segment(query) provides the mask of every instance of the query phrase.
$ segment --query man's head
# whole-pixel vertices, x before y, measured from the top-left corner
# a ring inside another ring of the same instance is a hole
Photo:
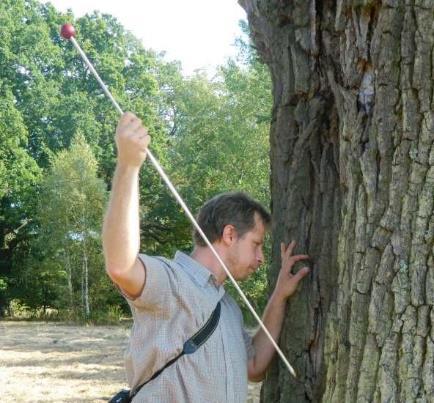
[[[246,277],[257,269],[264,259],[262,249],[265,233],[271,221],[270,215],[262,205],[245,194],[240,192],[219,194],[205,203],[199,212],[197,219],[199,225],[212,244],[223,247],[225,260],[235,278],[242,279]],[[206,244],[195,229],[194,239],[197,246],[206,248]]]
[[[233,225],[235,228],[239,237],[241,237],[246,233],[255,227],[255,212],[262,221],[263,225],[267,228],[271,221],[270,215],[260,203],[254,200],[244,193],[240,192],[230,192],[220,194],[207,201],[200,210],[197,217],[197,222],[212,244],[223,236],[223,231],[226,225]],[[194,230],[194,240],[197,246],[207,246],[198,231]]]

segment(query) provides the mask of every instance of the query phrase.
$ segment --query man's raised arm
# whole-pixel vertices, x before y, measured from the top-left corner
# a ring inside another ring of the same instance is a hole
[[[116,131],[117,161],[109,204],[104,220],[102,236],[106,270],[111,279],[125,292],[132,297],[138,296],[142,291],[145,281],[145,272],[141,263],[138,258],[140,244],[139,221],[139,171],[146,157],[146,151],[150,138],[141,121],[134,114],[127,112],[120,118]]]

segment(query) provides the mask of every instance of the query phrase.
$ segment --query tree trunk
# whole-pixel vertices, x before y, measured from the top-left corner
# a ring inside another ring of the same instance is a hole
[[[270,274],[270,288],[274,285],[279,265],[279,242],[295,239],[299,242],[298,252],[308,253],[312,259],[313,273],[289,303],[280,343],[299,375],[299,380],[293,379],[277,359],[272,366],[262,388],[262,402],[428,402],[434,395],[434,179],[434,0],[323,0],[239,0],[247,13],[254,43],[272,75],[274,102],[270,137],[272,174],[273,254],[274,265]]]
[[[69,309],[72,311],[74,307],[73,299],[73,295],[72,274],[72,268],[70,258],[70,254],[67,248],[65,248],[65,262],[67,270],[68,293],[68,297]]]
[[[84,310],[85,316],[87,319],[90,315],[89,295],[88,278],[88,259],[86,245],[85,241],[83,241],[83,269],[84,285],[83,290]]]

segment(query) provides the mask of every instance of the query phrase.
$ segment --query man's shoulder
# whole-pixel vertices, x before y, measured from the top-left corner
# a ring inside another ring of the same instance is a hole
[[[145,253],[140,253],[139,257],[145,267],[147,271],[151,271],[154,272],[150,275],[162,276],[177,282],[182,282],[187,279],[182,266],[175,258],[168,258],[164,256],[154,255],[149,255]]]
[[[144,253],[140,253],[138,256],[145,266],[145,267],[150,266],[152,269],[153,267],[173,270],[175,268],[176,264],[175,260],[163,256],[155,255],[151,255]]]

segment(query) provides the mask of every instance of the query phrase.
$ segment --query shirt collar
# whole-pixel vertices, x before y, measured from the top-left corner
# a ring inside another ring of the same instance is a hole
[[[213,284],[214,276],[209,270],[194,259],[190,256],[183,252],[177,251],[175,255],[174,259],[191,277],[203,287],[205,287],[208,283]]]

